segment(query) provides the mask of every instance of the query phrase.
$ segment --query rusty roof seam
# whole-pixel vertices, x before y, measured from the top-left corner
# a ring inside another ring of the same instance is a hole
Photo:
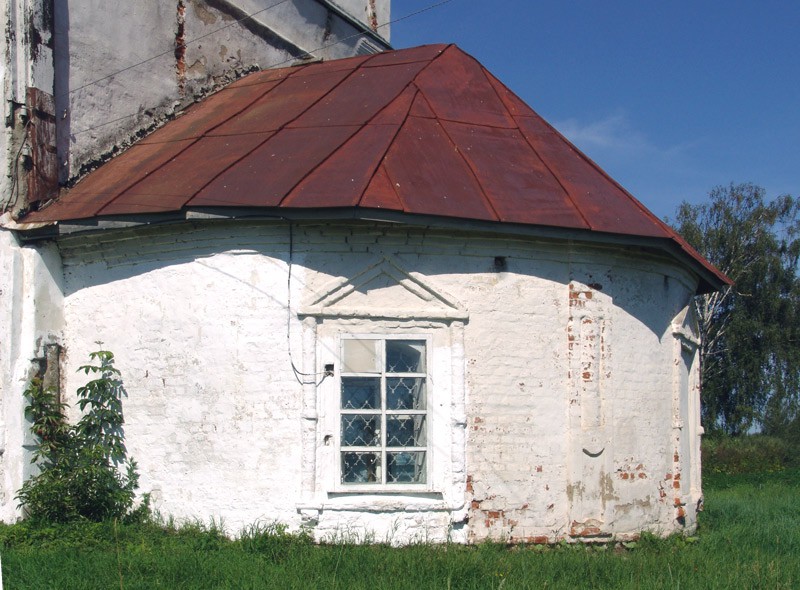
[[[286,129],[289,125],[301,117],[317,104],[323,100],[327,95],[338,87],[353,75],[363,64],[363,62],[350,72],[350,74],[345,76],[331,88],[314,101],[292,119],[286,122],[275,130],[270,132],[268,137],[222,170],[207,182],[197,189],[191,197],[184,203],[183,207],[187,207],[204,190],[221,176],[230,170],[263,146],[282,130]],[[290,188],[277,205],[279,206],[286,198],[311,172],[309,172],[295,184]],[[297,74],[306,66],[301,66],[281,80],[281,83],[293,77],[301,77]],[[262,95],[258,100],[267,96],[269,93],[280,85],[280,83]]]
[[[568,201],[574,210],[586,226],[587,229],[594,229],[592,225],[583,213],[562,181],[558,174],[554,171],[552,166],[542,156],[519,126],[518,118],[525,118],[513,114],[512,117],[518,125],[518,129],[522,138],[528,145],[550,174],[563,191]]]
[[[195,139],[199,140],[208,137],[227,137],[257,134],[258,132],[231,134],[226,134],[208,135],[213,131],[231,120],[254,105],[255,103],[280,86],[289,76],[275,80],[269,82],[277,82],[263,93],[257,96],[243,107],[239,110],[220,122],[204,131],[199,135],[195,137],[180,138],[161,141],[147,141],[150,136],[146,136],[134,145],[153,145],[166,144],[191,139]],[[188,111],[184,109],[179,117],[173,120],[178,120]],[[258,86],[259,84],[245,85],[251,87]],[[274,130],[269,130],[265,132],[270,134]],[[219,93],[223,92],[229,88],[224,88]]]
[[[180,151],[175,157],[185,153],[189,149],[207,137],[209,132],[235,117],[283,83],[290,76],[287,76],[258,96],[241,109],[223,121],[206,130],[195,138],[187,138],[193,141]],[[123,195],[145,180],[152,174],[158,171],[166,166],[176,158],[170,158],[165,161],[159,166],[148,173],[134,181],[120,190],[108,201],[102,204],[100,208],[96,210],[95,215],[100,215],[102,211],[117,201]],[[146,136],[142,141],[130,147],[134,148],[137,145],[155,145],[171,143],[172,142],[152,142],[146,143]],[[207,185],[203,186],[184,202],[184,206],[201,190]],[[271,134],[260,144],[253,149],[257,149],[260,145],[269,140]],[[181,141],[186,141],[185,140],[173,140],[174,142]],[[58,202],[57,198],[53,203]]]
[[[364,65],[376,57],[381,54],[376,54],[361,62],[337,83],[318,98],[299,114],[291,120],[286,122],[278,131],[288,128],[294,122],[304,115],[348,80],[355,76]],[[362,124],[359,129],[352,134],[340,144],[335,149],[313,166],[292,185],[278,202],[277,205],[279,207],[303,181],[310,176],[337,151],[360,132],[367,124]],[[338,125],[330,127],[348,127],[348,125]],[[314,128],[312,127],[296,127],[299,128]],[[299,67],[298,71],[302,71]]]
[[[480,124],[458,119],[448,118],[434,114],[434,118],[440,121],[465,125],[470,125],[500,130],[511,131],[517,131],[521,132],[518,126],[505,126],[493,125],[481,122]],[[431,118],[429,117],[424,117],[420,115],[412,115],[421,118]],[[430,105],[430,101],[426,100],[427,104]]]
[[[409,114],[416,98],[420,93],[419,89],[412,80],[396,95],[398,97],[409,88],[413,85],[416,89],[413,96],[409,102],[409,107],[405,114],[401,123],[397,126],[391,142],[389,142],[381,155],[377,160],[377,163],[369,176],[365,186],[368,188],[373,181],[379,169],[384,168],[387,178],[389,178],[392,189],[405,212],[407,206],[400,197],[392,180],[384,164],[387,155],[398,135],[405,125],[409,117]],[[388,105],[375,114],[366,125],[373,124],[372,122]],[[358,201],[359,204],[364,200],[366,189],[362,194]]]
[[[550,165],[541,155],[522,130],[519,124],[518,118],[523,118],[523,115],[516,115],[512,113],[497,90],[494,78],[482,64],[476,60],[485,78],[500,102],[504,105],[516,125],[516,129],[519,133],[521,137],[528,145],[566,195],[568,201],[574,210],[586,225],[586,227],[591,229],[592,227],[588,220],[572,197],[570,192],[555,173]],[[512,90],[503,86],[521,102],[526,105]],[[541,116],[539,119],[544,120]]]
[[[293,185],[287,191],[278,203],[278,207],[291,195],[293,191],[307,179],[335,153],[354,138],[376,118],[384,110],[380,108],[368,121],[361,125],[359,130],[352,134],[326,157],[312,167]],[[368,68],[369,63],[382,54],[375,54],[357,65],[351,72],[329,90],[302,113],[293,119],[292,122],[297,120],[306,112],[350,78],[355,76],[359,70]],[[389,145],[373,171],[366,184],[367,188],[374,178],[374,176],[383,163],[384,157],[393,143],[389,143]],[[393,99],[387,102],[387,106],[399,97],[409,86],[413,84],[420,72],[418,72],[409,82],[398,91]],[[408,111],[402,124],[398,125],[393,137],[393,141],[408,118]],[[431,60],[417,60],[408,63],[430,62],[439,57],[441,53]],[[330,125],[327,127],[347,127],[350,125]],[[288,127],[292,123],[288,121],[281,129]],[[295,128],[313,128],[313,126],[304,127],[300,126]],[[401,204],[406,207],[405,203],[400,199]],[[427,65],[419,70],[424,71]],[[364,198],[363,193],[359,202]],[[409,106],[410,111],[413,99]]]
[[[482,184],[474,169],[470,163],[464,156],[450,135],[442,124],[437,121],[441,119],[437,114],[436,119],[438,124],[444,135],[453,147],[460,158],[466,165],[480,190],[482,196],[497,221],[501,221],[501,217],[486,193]],[[418,89],[418,93],[426,102],[433,113],[436,114],[436,111],[432,109],[432,105],[423,92],[416,83],[417,78],[434,62],[440,58],[446,53],[454,48],[455,44],[449,44],[433,58],[428,61],[428,65],[423,68],[414,77],[412,81]],[[406,203],[400,198],[398,193],[398,198],[403,206],[405,211],[408,209]],[[407,114],[402,126],[404,126],[410,115]],[[409,114],[413,106],[413,99],[409,108]],[[392,182],[393,191],[397,192],[393,182]],[[387,176],[389,176],[388,170],[386,170]]]
[[[480,190],[480,192],[484,200],[497,221],[503,221],[503,219],[496,209],[492,200],[488,195],[481,180],[469,159],[465,157],[455,141],[454,141],[444,125],[443,126],[438,120],[437,123],[445,136],[454,148],[456,153],[466,165]]]
[[[207,137],[211,132],[239,115],[243,112],[251,107],[257,102],[265,98],[269,94],[277,88],[279,88],[291,75],[278,79],[277,83],[268,88],[267,90],[255,98],[229,117],[208,129],[203,132],[202,136]]]
[[[118,199],[128,191],[146,179],[152,174],[163,168],[171,162],[174,158],[167,159],[158,166],[146,174],[138,178],[120,190],[116,191],[116,194],[108,201],[104,203],[100,207],[95,213],[95,215],[101,215],[102,211],[114,203]],[[184,153],[189,148],[201,141],[205,136],[202,135],[195,138],[190,138],[191,143],[190,143],[174,156],[176,157]],[[158,145],[156,144],[147,144],[150,145]],[[90,194],[88,193],[80,193],[83,194]]]
[[[379,167],[382,167],[385,174],[389,182],[391,188],[402,208],[402,211],[404,214],[409,213],[409,207],[402,197],[401,193],[397,190],[398,182],[394,179],[390,173],[389,169],[385,166],[382,160]],[[376,171],[377,174],[377,168]]]
[[[409,105],[401,123],[398,125],[392,140],[386,148],[381,156],[378,160],[378,163],[366,183],[366,187],[370,186],[378,171],[383,168],[392,190],[402,207],[404,212],[409,210],[407,203],[403,200],[397,189],[395,180],[391,178],[389,171],[384,164],[387,155],[397,137],[406,124],[410,116],[410,113],[417,96],[424,96],[415,81],[420,74],[424,70],[429,66],[424,66],[412,79],[396,96],[395,100],[404,92],[409,88],[413,86],[415,90],[414,95],[409,102]],[[386,108],[392,104],[388,103],[386,107],[377,112],[372,118],[369,123],[370,123]],[[442,50],[435,58],[421,61],[429,61],[428,65],[435,59],[442,55]],[[364,199],[366,190],[361,196],[359,203]]]
[[[652,221],[655,221],[666,234],[664,237],[674,237],[678,235],[674,230],[649,211],[645,206],[614,179],[601,167],[588,156],[579,149],[569,140],[547,121],[540,117],[540,119],[577,153],[581,158],[596,170],[605,178],[625,194],[628,198],[632,200],[634,205]]]

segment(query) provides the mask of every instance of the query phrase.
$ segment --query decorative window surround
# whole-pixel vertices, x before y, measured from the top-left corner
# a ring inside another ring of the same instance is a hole
[[[297,315],[302,319],[303,372],[321,374],[333,364],[333,375],[318,383],[304,384],[303,497],[296,507],[307,522],[315,522],[326,511],[336,512],[354,510],[373,512],[450,512],[454,523],[466,518],[466,441],[464,327],[468,314],[456,301],[428,284],[426,278],[408,273],[392,260],[383,258],[350,278],[332,281],[301,307]],[[342,371],[346,378],[351,372],[345,371],[341,354],[343,341],[360,339],[425,341],[427,401],[425,413],[427,427],[425,483],[350,484],[341,482],[340,416]]]

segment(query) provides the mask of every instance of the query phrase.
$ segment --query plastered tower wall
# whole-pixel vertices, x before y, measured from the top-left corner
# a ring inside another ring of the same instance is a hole
[[[67,123],[69,138],[62,137],[61,178],[71,178],[114,148],[130,142],[133,132],[156,124],[191,102],[248,71],[288,65],[298,60],[318,58],[331,59],[352,56],[360,50],[376,51],[388,48],[388,30],[383,28],[375,32],[366,24],[366,1],[350,2],[344,11],[319,0],[295,0],[287,2],[268,0],[184,0],[172,3],[109,3],[99,1],[70,3],[69,13],[56,22],[68,22],[68,31],[56,37],[61,61],[57,70],[57,109]],[[387,5],[381,16],[388,23]],[[69,64],[62,62],[68,54]]]
[[[34,201],[52,198],[57,183],[72,182],[199,98],[247,72],[310,59],[333,59],[388,49],[388,37],[389,1],[359,0],[335,3],[324,0],[176,0],[172,2],[111,3],[102,1],[8,0],[0,3],[4,28],[2,71],[6,105],[3,155],[8,176],[3,175],[3,209],[17,210]],[[38,188],[26,196],[24,177],[31,166],[40,167],[40,162],[26,160],[39,142],[47,154],[52,153],[52,186]],[[45,138],[28,139],[27,152],[23,140],[31,125],[41,119],[54,128]],[[28,88],[38,89],[44,97],[33,110]]]
[[[64,391],[71,395],[82,382],[75,371],[99,340],[116,354],[130,395],[125,404],[127,445],[141,467],[141,492],[151,492],[155,508],[180,518],[222,517],[233,531],[259,519],[313,528],[318,538],[353,538],[401,543],[419,540],[470,542],[488,538],[533,541],[630,538],[644,529],[663,534],[692,526],[700,487],[689,461],[700,440],[691,329],[684,310],[696,286],[694,278],[663,257],[634,257],[614,248],[372,225],[295,224],[291,241],[286,223],[234,223],[128,230],[101,235],[64,237],[57,242],[64,278],[55,264],[50,266],[63,297]],[[428,489],[398,493],[346,493],[338,481],[338,398],[341,336],[349,334],[389,334],[428,339],[431,356],[429,425],[431,472]],[[7,499],[4,514],[14,513]]]

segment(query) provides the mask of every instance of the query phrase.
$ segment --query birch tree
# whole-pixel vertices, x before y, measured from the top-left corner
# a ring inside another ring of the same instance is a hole
[[[701,361],[703,418],[706,430],[734,435],[745,433],[754,427],[777,430],[796,420],[798,412],[800,372],[800,278],[798,274],[798,255],[800,251],[800,201],[787,195],[767,201],[764,189],[751,184],[733,184],[712,190],[707,203],[696,205],[683,202],[677,211],[676,228],[686,240],[734,281],[734,285],[721,291],[697,297],[695,304],[703,340],[700,353]]]

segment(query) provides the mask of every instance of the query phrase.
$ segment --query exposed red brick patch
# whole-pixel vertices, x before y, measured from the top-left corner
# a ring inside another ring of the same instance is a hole
[[[591,538],[594,537],[609,537],[610,535],[602,530],[603,524],[602,522],[591,518],[583,522],[572,521],[569,534],[573,537]]]

